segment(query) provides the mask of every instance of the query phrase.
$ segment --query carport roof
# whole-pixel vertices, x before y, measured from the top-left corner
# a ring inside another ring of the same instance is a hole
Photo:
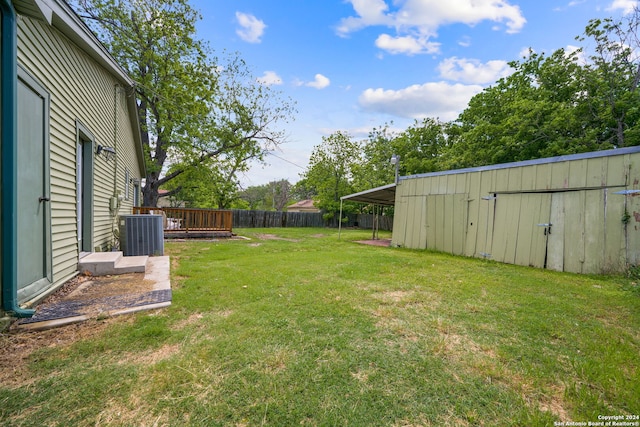
[[[350,201],[388,206],[393,206],[395,203],[395,197],[396,183],[387,185],[360,192],[344,196],[341,197],[341,201],[349,200]]]

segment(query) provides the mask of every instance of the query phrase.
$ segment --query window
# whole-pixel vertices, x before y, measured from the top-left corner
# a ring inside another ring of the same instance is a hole
[[[133,185],[133,206],[137,207],[140,206],[140,181],[138,180],[134,180]]]

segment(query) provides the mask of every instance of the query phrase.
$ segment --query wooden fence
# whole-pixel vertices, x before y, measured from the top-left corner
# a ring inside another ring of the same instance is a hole
[[[338,228],[338,219],[324,220],[322,213],[265,211],[257,210],[219,210],[184,208],[173,208],[133,207],[132,214],[161,214],[165,217],[164,226],[165,234],[193,233],[202,232],[220,232],[231,233],[233,228],[304,227],[325,227]],[[341,226],[346,227],[356,227],[366,229],[374,229],[376,217],[370,214],[342,214],[348,219]],[[393,217],[387,216],[377,216],[378,230],[392,230],[393,222]]]
[[[232,212],[228,210],[195,209],[183,208],[175,208],[133,207],[133,214],[161,214],[165,217],[164,224],[164,233],[214,232],[231,233],[233,226]]]
[[[338,228],[338,218],[333,218],[330,220],[325,220],[321,213],[297,212],[283,212],[252,210],[232,210],[234,227],[245,228],[291,227],[327,227]],[[375,216],[370,214],[342,214],[348,220],[341,225],[344,227],[357,227],[367,229],[372,229],[374,224]],[[393,217],[387,216],[378,216],[378,229],[383,230],[392,230],[393,222]]]

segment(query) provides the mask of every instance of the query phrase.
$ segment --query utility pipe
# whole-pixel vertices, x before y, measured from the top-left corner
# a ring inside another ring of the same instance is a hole
[[[2,208],[1,239],[2,270],[1,275],[2,285],[2,309],[17,317],[32,317],[36,310],[19,308],[17,294],[17,144],[17,21],[15,11],[10,0],[0,0],[0,7],[2,15],[1,66],[2,73],[1,82],[1,133],[2,137],[1,146],[1,181],[2,185],[1,204]]]

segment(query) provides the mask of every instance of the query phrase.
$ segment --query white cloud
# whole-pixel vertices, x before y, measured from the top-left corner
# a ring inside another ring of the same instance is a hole
[[[435,44],[428,39],[436,37],[438,29],[442,26],[455,23],[460,23],[472,26],[486,20],[498,23],[508,33],[520,32],[526,21],[519,6],[510,4],[508,0],[454,0],[447,2],[440,0],[407,0],[390,2],[396,7],[393,11],[386,0],[348,0],[352,5],[356,15],[342,19],[336,29],[337,33],[342,36],[346,36],[350,33],[371,26],[382,26],[395,29],[397,34],[393,36],[384,34],[379,37],[376,43],[379,47],[388,46],[391,52],[415,54],[415,47],[409,47],[408,43],[416,43],[422,46],[425,52],[428,45],[432,50]],[[405,46],[399,49],[398,45]]]
[[[282,85],[283,83],[282,79],[278,75],[276,72],[272,71],[265,71],[264,75],[261,77],[257,78],[257,81],[262,84],[269,86],[270,85]]]
[[[394,20],[385,14],[388,10],[388,6],[384,0],[349,0],[353,7],[358,17],[353,17],[343,18],[337,28],[338,35],[346,36],[347,34],[368,26],[379,25],[386,25],[391,26]]]
[[[564,11],[570,8],[578,6],[584,3],[585,3],[586,0],[571,0],[567,5],[559,6],[553,8],[553,11]]]
[[[528,59],[531,55],[532,53],[536,53],[536,52],[533,48],[529,47],[524,47],[526,48],[522,48],[519,53],[519,58],[526,59]]]
[[[628,14],[634,11],[634,9],[638,7],[638,0],[614,0],[611,4],[606,10],[611,11],[622,11],[623,14]]]
[[[323,89],[329,86],[330,84],[330,79],[321,74],[316,74],[315,77],[314,81],[305,83],[305,87],[306,86],[312,87],[318,89]]]
[[[445,82],[430,82],[420,85],[413,85],[400,90],[370,89],[365,90],[359,97],[359,103],[362,108],[368,111],[383,113],[405,118],[420,119],[428,117],[437,117],[445,121],[454,120],[466,107],[472,97],[483,90],[483,86],[477,85],[452,84]]]
[[[261,20],[250,14],[246,14],[241,12],[236,12],[236,17],[237,21],[240,26],[236,31],[237,35],[243,40],[250,43],[260,43],[266,27],[266,24]]]
[[[440,45],[439,43],[429,42],[427,38],[423,37],[418,38],[411,36],[392,37],[387,34],[381,34],[375,42],[375,46],[392,54],[406,54],[410,55],[426,53],[438,53]]]
[[[565,50],[567,56],[569,55],[577,52],[577,55],[578,63],[584,65],[588,64],[590,62],[588,57],[583,50],[582,52],[580,47],[571,45],[566,45]]]
[[[494,60],[483,63],[474,59],[452,57],[442,61],[437,67],[442,77],[449,80],[473,84],[480,84],[495,83],[498,79],[508,76],[513,71],[506,61],[500,60]]]

